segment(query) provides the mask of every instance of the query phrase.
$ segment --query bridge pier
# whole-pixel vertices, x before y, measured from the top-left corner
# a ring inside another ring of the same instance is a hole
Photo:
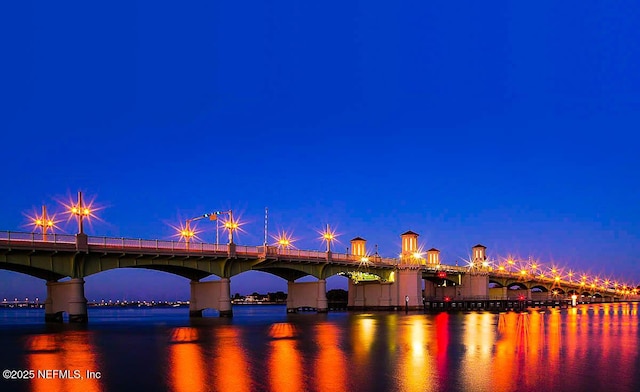
[[[422,279],[422,274],[420,266],[412,266],[400,267],[394,271],[395,278],[393,282],[379,282],[375,281],[367,282],[360,282],[356,283],[350,280],[348,284],[348,309],[375,309],[379,310],[408,309],[414,310],[418,309],[422,309],[423,304]]]
[[[466,274],[462,276],[462,285],[460,286],[458,291],[460,292],[461,299],[489,299],[489,279],[488,274]]]
[[[397,301],[395,300],[396,296],[392,292],[397,291],[393,283],[367,282],[358,282],[357,284],[351,280],[348,281],[348,301],[347,305],[348,309],[360,310],[363,309],[371,309],[388,310],[393,309],[394,305]]]
[[[220,317],[232,317],[232,309],[230,293],[230,278],[221,278],[220,280],[203,282],[195,281],[191,281],[191,291],[189,309],[189,317],[202,317],[203,310],[208,308],[218,310]]]
[[[47,289],[47,297],[45,301],[45,322],[63,322],[63,312],[67,312],[69,316],[69,322],[74,323],[85,323],[88,321],[87,310],[87,301],[84,294],[84,279],[80,278],[73,278],[69,280],[60,282],[56,281],[49,281],[46,283]]]
[[[315,308],[320,313],[324,313],[328,311],[328,303],[326,295],[326,282],[324,279],[320,279],[316,282],[301,282],[297,283],[292,281],[288,281],[287,312],[291,313],[295,313],[298,308]]]

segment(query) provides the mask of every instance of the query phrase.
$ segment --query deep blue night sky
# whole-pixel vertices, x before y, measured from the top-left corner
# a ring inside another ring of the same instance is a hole
[[[0,7],[2,55],[0,138],[3,184],[0,194],[0,230],[28,230],[25,215],[46,203],[51,211],[79,190],[105,207],[87,231],[93,235],[171,239],[171,224],[211,210],[233,208],[246,223],[237,243],[251,245],[262,244],[264,207],[270,208],[270,230],[292,230],[300,249],[323,249],[316,231],[329,222],[341,235],[337,250],[345,251],[351,237],[363,236],[385,256],[394,257],[400,250],[399,234],[409,229],[420,233],[420,245],[440,248],[443,261],[452,264],[469,255],[471,246],[482,242],[493,259],[514,255],[640,283],[640,206],[639,201],[640,57],[639,2],[566,1],[514,2],[300,2],[270,2],[127,2],[3,3]],[[188,280],[155,271],[118,270],[87,277],[86,298],[124,298],[187,299]],[[0,297],[45,296],[44,281],[0,270]],[[252,271],[232,278],[232,294],[286,290],[285,280]],[[214,242],[214,226],[201,220],[202,239]],[[345,278],[333,277],[328,287],[347,287]],[[74,223],[62,224],[66,233],[74,233]]]

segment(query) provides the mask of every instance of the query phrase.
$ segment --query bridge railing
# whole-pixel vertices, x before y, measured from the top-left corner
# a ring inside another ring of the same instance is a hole
[[[178,241],[140,239],[108,237],[100,237],[90,236],[87,243],[92,246],[102,247],[112,249],[116,249],[129,250],[133,249],[150,250],[159,250],[170,251],[181,250],[191,252],[215,252],[228,253],[228,245],[224,244],[194,243],[189,243]],[[253,248],[240,246],[236,249],[247,252],[244,248]],[[252,252],[257,254],[257,251]]]
[[[309,250],[291,249],[277,249],[276,255],[281,256],[287,256],[293,258],[319,259],[324,259],[325,261],[327,257],[326,252]]]
[[[267,255],[280,256],[303,259],[308,259],[327,260],[327,252],[323,251],[292,249],[282,249],[269,246],[267,249]],[[349,254],[337,253],[332,252],[330,257],[331,261],[344,262],[355,264],[361,264],[361,256]],[[374,258],[370,257],[368,264],[371,265],[381,264],[390,265],[394,265],[398,263],[398,259],[376,257]],[[258,249],[262,254],[264,251],[264,247],[258,247]]]
[[[11,243],[21,244],[28,243],[50,243],[55,244],[59,243],[72,244],[76,243],[75,235],[67,234],[49,234],[20,232],[4,231],[0,231],[0,239]]]
[[[246,255],[251,256],[256,256],[260,254],[261,254],[260,249],[262,247],[254,246],[245,246],[237,245],[236,248],[236,254]]]
[[[468,267],[455,266],[443,264],[438,264],[440,265],[426,265],[426,267],[427,271],[432,272],[437,272],[458,273],[466,273],[469,271]]]

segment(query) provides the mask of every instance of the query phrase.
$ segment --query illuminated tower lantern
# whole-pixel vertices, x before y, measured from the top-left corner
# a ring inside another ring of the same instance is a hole
[[[418,244],[417,240],[419,235],[420,234],[410,231],[401,234],[402,248],[401,257],[404,262],[411,262],[412,258],[418,251]]]
[[[360,237],[355,237],[350,241],[351,245],[351,255],[363,257],[366,256],[366,240]]]
[[[474,265],[478,267],[481,267],[486,260],[487,259],[486,254],[486,247],[480,244],[478,244],[472,248],[472,260]]]
[[[427,264],[430,265],[438,265],[440,264],[439,255],[440,251],[436,248],[432,248],[427,251]]]

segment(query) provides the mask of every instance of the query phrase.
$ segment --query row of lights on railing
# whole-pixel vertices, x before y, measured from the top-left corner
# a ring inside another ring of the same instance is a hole
[[[530,278],[547,279],[553,281],[554,285],[564,282],[578,285],[583,288],[590,289],[613,289],[617,292],[623,292],[627,294],[636,294],[638,290],[631,285],[623,284],[611,280],[598,277],[592,277],[585,273],[581,274],[577,274],[570,270],[565,276],[560,269],[554,266],[547,268],[536,262],[530,260],[526,266],[517,266],[517,261],[510,257],[496,267],[494,262],[482,261],[480,265],[485,269],[516,275],[522,278]],[[468,263],[469,268],[478,268],[477,263],[470,261]]]
[[[198,232],[192,223],[199,220],[207,218],[212,221],[216,221],[216,244],[219,242],[218,231],[220,227],[219,222],[219,216],[227,216],[222,221],[222,229],[226,231],[228,235],[228,240],[231,245],[234,241],[234,232],[241,231],[242,223],[233,215],[233,211],[231,209],[222,211],[215,211],[197,216],[186,220],[184,225],[175,228],[179,239],[188,243],[197,237]],[[97,210],[92,206],[94,202],[86,203],[83,202],[82,192],[78,192],[77,201],[68,204],[62,203],[65,208],[64,213],[69,215],[69,219],[75,217],[78,222],[78,234],[84,234],[84,219],[95,217],[94,212]],[[48,214],[46,206],[42,205],[42,214],[31,217],[31,223],[35,230],[40,230],[45,241],[48,234],[53,234],[60,221],[55,218],[57,216]],[[284,231],[273,237],[276,240],[275,245],[282,249],[289,249],[294,248],[294,240],[291,234]],[[331,243],[336,240],[338,234],[327,225],[325,230],[320,232],[322,241],[327,244],[327,252],[331,251]]]
[[[198,233],[192,222],[207,218],[212,221],[216,221],[216,244],[218,243],[219,215],[227,216],[222,222],[222,229],[227,231],[229,243],[233,244],[234,232],[241,230],[242,223],[233,215],[233,210],[229,210],[209,212],[186,220],[184,225],[177,228],[179,239],[189,243],[193,238],[197,238]],[[468,267],[496,270],[501,272],[516,273],[522,277],[535,276],[539,278],[546,278],[543,267],[529,260],[528,267],[517,266],[513,258],[509,257],[495,268],[494,263],[484,260],[477,264],[474,260],[468,262]],[[78,192],[77,201],[62,205],[66,207],[65,213],[69,215],[69,219],[75,217],[78,222],[78,234],[84,234],[83,221],[94,216],[93,202],[83,203],[82,192]],[[583,287],[598,288],[612,287],[617,291],[637,290],[630,286],[595,277],[591,278],[583,273],[580,280],[575,283]],[[42,206],[42,215],[37,215],[31,219],[35,229],[40,229],[45,240],[48,233],[53,233],[58,222],[54,216],[48,215],[46,206]],[[289,249],[294,248],[293,242],[295,241],[290,233],[281,232],[272,237],[276,240],[274,245],[281,249]],[[326,244],[326,251],[330,253],[332,243],[339,235],[327,224],[325,228],[319,232],[321,241]],[[560,270],[552,266],[548,271],[554,283],[559,283],[563,280]],[[423,258],[423,252],[417,251],[409,256],[419,263]],[[564,280],[573,283],[574,272],[569,271]],[[361,257],[361,263],[366,264],[370,259],[366,256]],[[541,272],[536,275],[536,271]]]

